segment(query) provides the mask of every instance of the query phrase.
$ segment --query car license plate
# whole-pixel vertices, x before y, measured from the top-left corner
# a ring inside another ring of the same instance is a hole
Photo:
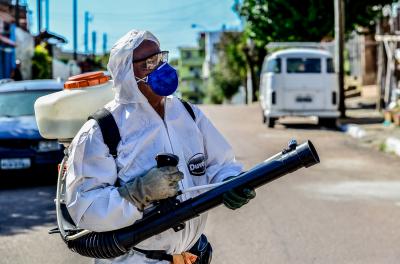
[[[31,165],[31,160],[28,158],[16,158],[12,159],[1,159],[0,162],[0,168],[4,170],[23,169],[29,168]]]
[[[305,96],[303,97],[299,96],[297,97],[296,98],[296,102],[300,103],[304,102],[307,103],[311,103],[313,100],[311,96]]]

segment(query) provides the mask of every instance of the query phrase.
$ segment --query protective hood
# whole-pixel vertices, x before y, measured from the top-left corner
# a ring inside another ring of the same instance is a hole
[[[138,88],[133,70],[132,59],[133,61],[133,50],[140,45],[143,40],[150,40],[156,42],[159,46],[159,41],[153,34],[148,31],[131,30],[114,44],[111,50],[108,65],[108,69],[114,81],[115,97],[115,101],[120,104],[137,103],[147,102],[147,100]]]

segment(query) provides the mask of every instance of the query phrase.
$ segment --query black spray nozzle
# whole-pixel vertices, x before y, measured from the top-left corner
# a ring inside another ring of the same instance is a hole
[[[289,153],[290,152],[296,150],[296,149],[298,145],[296,140],[295,139],[291,139],[288,143],[288,147],[283,150],[282,153],[283,154]]]
[[[179,157],[173,154],[169,153],[161,153],[156,156],[157,166],[158,168],[168,166],[177,166],[179,161]]]
[[[288,147],[291,151],[292,150],[296,149],[297,145],[298,145],[296,139],[291,139],[288,143]]]
[[[223,198],[226,192],[235,189],[246,187],[251,187],[256,188],[275,180],[285,175],[303,167],[309,167],[319,163],[319,158],[315,148],[309,140],[286,153],[279,153],[252,168],[240,176],[195,197],[191,198],[179,203],[173,203],[165,210],[154,210],[148,215],[137,221],[131,226],[108,232],[93,232],[74,239],[64,240],[70,249],[84,256],[95,258],[114,258],[126,254],[130,249],[146,239],[172,228],[176,231],[181,230],[185,222],[196,217],[205,212],[223,203]],[[157,164],[160,165],[173,161],[177,164],[178,159],[174,154],[163,154],[157,156]]]

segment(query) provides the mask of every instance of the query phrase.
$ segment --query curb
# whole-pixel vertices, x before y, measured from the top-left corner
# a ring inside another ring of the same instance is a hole
[[[400,139],[399,139],[392,137],[388,137],[385,142],[386,147],[386,151],[389,152],[393,152],[397,155],[400,156]]]
[[[366,136],[367,132],[359,126],[355,124],[348,124],[340,126],[340,130],[354,138],[360,139]],[[398,156],[400,156],[400,140],[399,138],[391,137],[387,137],[385,141],[385,152],[391,152],[397,155]]]
[[[367,134],[365,130],[359,127],[358,125],[354,124],[348,124],[340,126],[340,130],[345,133],[353,137],[353,138],[357,138],[359,139],[363,138]]]

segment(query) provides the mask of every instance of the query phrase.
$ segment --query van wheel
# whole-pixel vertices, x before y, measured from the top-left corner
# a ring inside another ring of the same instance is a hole
[[[264,113],[262,113],[262,121],[264,125],[267,121],[267,119]]]
[[[336,121],[337,123],[337,119],[335,118],[319,118],[319,125],[322,126],[329,128],[336,128],[337,126]]]
[[[273,128],[275,124],[276,118],[268,117],[266,119],[266,123],[269,128]]]

